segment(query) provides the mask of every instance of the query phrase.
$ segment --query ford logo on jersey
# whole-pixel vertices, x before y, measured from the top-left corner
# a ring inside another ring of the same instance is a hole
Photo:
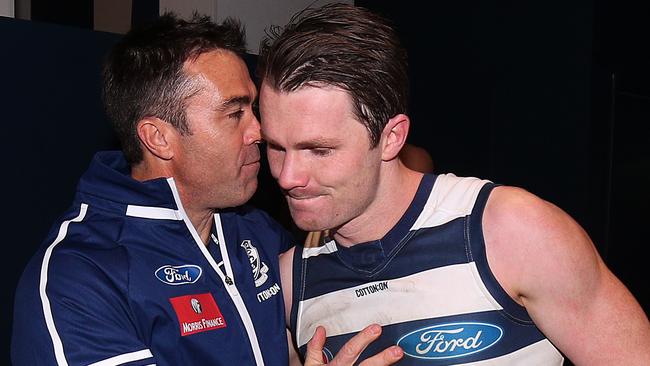
[[[446,359],[465,356],[485,350],[498,342],[501,338],[503,334],[503,330],[499,327],[495,325],[484,323],[465,322],[461,323],[450,323],[432,326],[420,329],[407,334],[398,340],[397,345],[401,347],[408,356],[425,359]]]
[[[182,265],[178,266],[166,265],[157,269],[155,273],[156,277],[165,284],[172,285],[179,285],[195,283],[200,277],[202,273],[201,267],[194,265]]]

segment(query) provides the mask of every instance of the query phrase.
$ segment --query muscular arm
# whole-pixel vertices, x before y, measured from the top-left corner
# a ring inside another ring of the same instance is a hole
[[[513,299],[524,306],[542,332],[576,365],[650,365],[650,325],[647,317],[632,295],[605,265],[587,234],[574,220],[559,208],[523,190],[511,187],[499,187],[494,189],[488,201],[483,219],[483,224],[488,260],[496,278]]]

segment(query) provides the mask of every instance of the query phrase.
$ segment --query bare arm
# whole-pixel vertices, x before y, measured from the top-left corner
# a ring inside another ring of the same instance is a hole
[[[488,201],[483,220],[488,260],[496,278],[513,299],[524,306],[542,332],[576,365],[650,365],[650,324],[647,317],[633,296],[605,265],[587,234],[571,217],[557,207],[523,190],[511,187],[499,187],[494,190]]]
[[[290,325],[290,318],[292,299],[292,272],[293,258],[295,250],[295,246],[283,253],[279,255],[280,270],[280,276],[285,307],[285,312],[286,326],[289,327]]]
[[[289,365],[294,366],[301,366],[302,364],[292,341],[290,329],[290,318],[292,299],[292,266],[295,247],[293,247],[279,256],[281,282],[285,308],[285,315],[287,331],[287,340],[289,352]]]

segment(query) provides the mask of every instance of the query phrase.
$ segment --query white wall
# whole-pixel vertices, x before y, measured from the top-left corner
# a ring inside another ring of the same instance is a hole
[[[14,0],[0,0],[0,16],[10,17],[14,17]]]
[[[221,21],[228,16],[239,18],[246,27],[248,49],[250,53],[257,54],[260,42],[265,35],[264,31],[271,25],[285,25],[293,14],[312,4],[319,5],[334,2],[342,2],[353,4],[354,0],[321,0],[317,1],[311,0],[187,0],[183,1],[173,0],[160,0],[160,9],[161,13],[167,10],[171,10],[184,17],[189,17],[196,9],[199,13],[211,16],[212,20]]]

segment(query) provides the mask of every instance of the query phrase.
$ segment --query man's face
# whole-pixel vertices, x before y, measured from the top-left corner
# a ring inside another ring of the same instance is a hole
[[[200,55],[196,60],[186,63],[184,70],[187,74],[199,79],[201,90],[186,101],[186,115],[191,133],[180,137],[181,144],[175,155],[176,163],[174,176],[183,195],[189,198],[185,202],[191,202],[195,209],[232,207],[243,204],[252,196],[256,189],[260,155],[257,143],[260,139],[260,128],[259,123],[252,110],[252,104],[256,97],[256,89],[250,77],[245,63],[232,52],[220,50],[208,52]]]
[[[376,198],[381,160],[380,148],[370,149],[369,135],[364,125],[354,117],[350,96],[345,91],[332,87],[317,88],[308,86],[291,93],[279,92],[263,83],[260,93],[260,108],[262,124],[262,134],[267,143],[267,153],[271,171],[286,196],[293,219],[302,230],[314,231],[341,227],[355,221],[363,221],[362,217]]]

